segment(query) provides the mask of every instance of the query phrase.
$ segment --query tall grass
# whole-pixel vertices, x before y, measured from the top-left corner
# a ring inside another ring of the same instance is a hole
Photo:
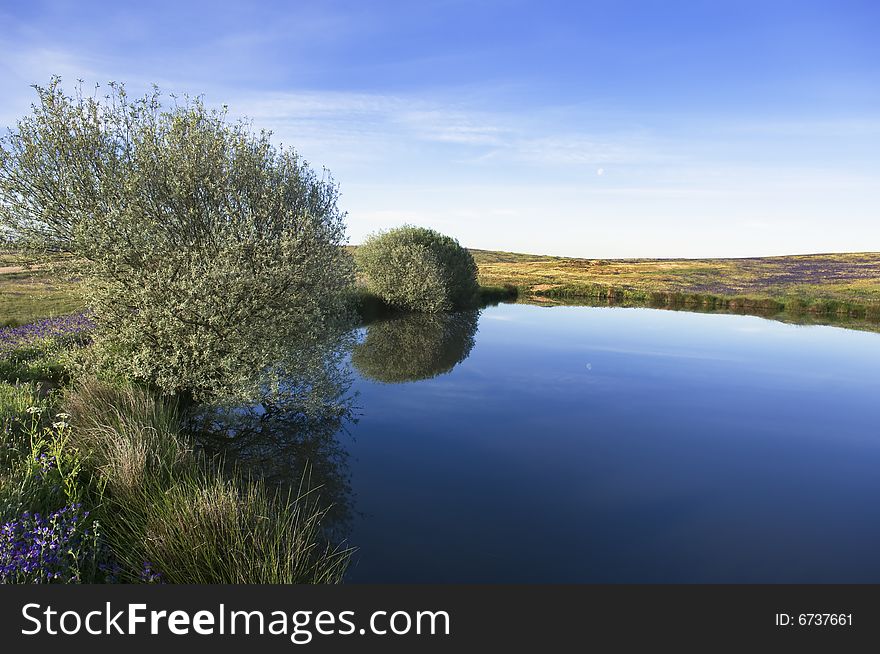
[[[84,454],[84,464],[98,479],[103,492],[100,514],[104,532],[123,569],[133,575],[147,564],[170,583],[329,583],[340,582],[351,553],[324,543],[320,530],[324,512],[319,509],[305,482],[299,494],[288,495],[270,490],[264,483],[232,474],[217,462],[200,455],[181,431],[175,406],[138,386],[83,379],[65,392],[64,404],[71,417],[74,444]]]

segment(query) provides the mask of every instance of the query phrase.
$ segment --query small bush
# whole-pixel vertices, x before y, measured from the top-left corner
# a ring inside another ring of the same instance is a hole
[[[379,296],[391,306],[414,311],[439,312],[472,305],[478,293],[477,268],[471,254],[454,239],[429,229],[410,226],[405,226],[373,235],[356,250],[355,256],[360,271],[365,278],[369,291]]]

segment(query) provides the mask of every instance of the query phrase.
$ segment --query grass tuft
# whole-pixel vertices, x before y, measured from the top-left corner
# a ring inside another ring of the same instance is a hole
[[[125,570],[138,571],[147,562],[169,583],[333,583],[340,582],[352,552],[325,544],[320,527],[324,516],[305,480],[300,493],[294,496],[270,490],[263,482],[243,478],[224,470],[220,462],[200,456],[180,430],[176,406],[139,387],[84,379],[65,392],[65,405],[70,414],[76,446],[87,455],[84,462],[99,479],[104,492],[100,516],[107,540]]]

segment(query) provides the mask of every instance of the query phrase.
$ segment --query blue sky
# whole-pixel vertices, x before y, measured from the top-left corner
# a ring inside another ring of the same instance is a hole
[[[34,94],[29,87],[59,73],[70,85],[79,77],[89,84],[118,80],[138,92],[154,81],[168,91],[197,93],[275,132],[277,141],[295,146],[315,167],[327,166],[340,184],[352,243],[374,230],[408,222],[434,227],[473,247],[591,257],[738,256],[880,249],[880,2],[741,1],[467,2],[454,0],[409,2],[53,2],[0,0],[0,125],[8,125],[27,111]]]

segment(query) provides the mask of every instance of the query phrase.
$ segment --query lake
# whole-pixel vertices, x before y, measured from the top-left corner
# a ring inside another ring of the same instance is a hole
[[[789,325],[755,317],[623,308],[555,307],[506,304],[448,318],[415,317],[377,322],[363,329],[353,355],[359,422],[337,437],[347,456],[352,516],[348,539],[358,549],[346,580],[358,582],[880,582],[880,335],[831,327]]]

